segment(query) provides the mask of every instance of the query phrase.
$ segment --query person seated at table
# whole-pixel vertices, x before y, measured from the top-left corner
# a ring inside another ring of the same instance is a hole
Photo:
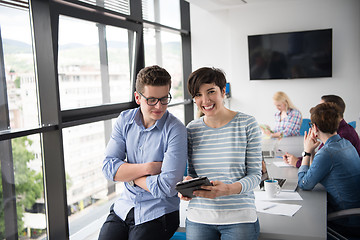
[[[298,171],[298,187],[304,190],[310,190],[314,188],[316,184],[321,183],[326,189],[328,196],[327,209],[329,213],[336,211],[360,207],[360,158],[354,146],[347,140],[336,133],[341,117],[341,110],[335,103],[321,103],[310,110],[311,116],[311,127],[308,133],[305,131],[304,140],[304,155],[301,166]],[[356,227],[360,227],[360,217],[350,217],[345,220],[337,220],[336,225],[340,226],[349,233]],[[324,145],[315,155],[315,150],[320,144],[319,139]]]
[[[289,98],[286,93],[279,91],[274,94],[273,98],[274,104],[279,111],[275,113],[275,126],[273,130],[267,125],[260,125],[261,129],[262,129],[263,133],[273,138],[278,138],[292,136],[296,136],[300,135],[300,129],[302,118],[300,111],[296,109],[294,105]]]
[[[344,119],[343,117],[345,110],[346,105],[342,98],[336,95],[322,95],[320,103],[329,102],[330,102],[334,103],[338,105],[340,109],[340,122],[338,127],[337,132],[341,137],[346,139],[349,140],[356,149],[360,157],[360,140],[358,135],[354,128],[347,123]],[[302,157],[297,157],[292,154],[288,153],[287,153],[283,155],[283,160],[287,163],[296,167],[299,168],[301,164]],[[319,149],[321,149],[323,145],[322,143],[319,147]]]

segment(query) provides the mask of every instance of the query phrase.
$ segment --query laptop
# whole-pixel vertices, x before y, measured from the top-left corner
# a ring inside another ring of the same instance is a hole
[[[264,190],[264,181],[270,179],[266,166],[266,164],[264,160],[265,157],[263,153],[267,151],[261,151],[263,152],[262,159],[262,173],[260,185],[260,190]],[[273,180],[277,180],[280,187],[282,188],[286,181],[286,179],[278,178],[272,178]]]
[[[298,188],[297,179],[287,179],[282,188],[282,191],[287,191],[294,192],[298,190]]]
[[[260,185],[260,190],[264,190],[264,182],[265,180],[269,180],[270,179],[267,172],[266,172],[262,174]],[[278,178],[272,178],[273,180],[277,180],[280,187],[282,188],[284,185],[286,181],[286,179]]]
[[[265,150],[267,151],[262,151],[262,154],[263,158],[274,158],[275,154],[274,155],[274,151],[268,150],[270,151]]]

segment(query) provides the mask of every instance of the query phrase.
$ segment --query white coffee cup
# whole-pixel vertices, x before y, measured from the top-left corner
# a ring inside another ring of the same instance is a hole
[[[279,185],[277,180],[269,179],[264,181],[264,186],[266,194],[268,198],[274,198],[280,193],[281,189]]]

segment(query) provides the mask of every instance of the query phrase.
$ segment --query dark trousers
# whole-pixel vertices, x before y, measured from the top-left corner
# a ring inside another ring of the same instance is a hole
[[[160,240],[169,240],[173,235],[176,231],[179,225],[179,211],[171,212],[173,213],[166,214],[161,217],[145,223],[139,225],[135,225],[134,216],[134,207],[130,210],[124,222],[120,217],[118,217],[113,210],[113,205],[110,210],[110,213],[107,218],[101,229],[98,240],[151,240],[155,239]]]

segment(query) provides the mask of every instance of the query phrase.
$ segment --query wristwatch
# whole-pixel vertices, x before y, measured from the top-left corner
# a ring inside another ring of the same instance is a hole
[[[302,157],[308,156],[312,156],[310,155],[312,154],[305,151],[302,152]]]
[[[130,184],[129,185],[133,187],[134,185],[135,187],[135,184],[133,180],[130,181],[126,183]]]

